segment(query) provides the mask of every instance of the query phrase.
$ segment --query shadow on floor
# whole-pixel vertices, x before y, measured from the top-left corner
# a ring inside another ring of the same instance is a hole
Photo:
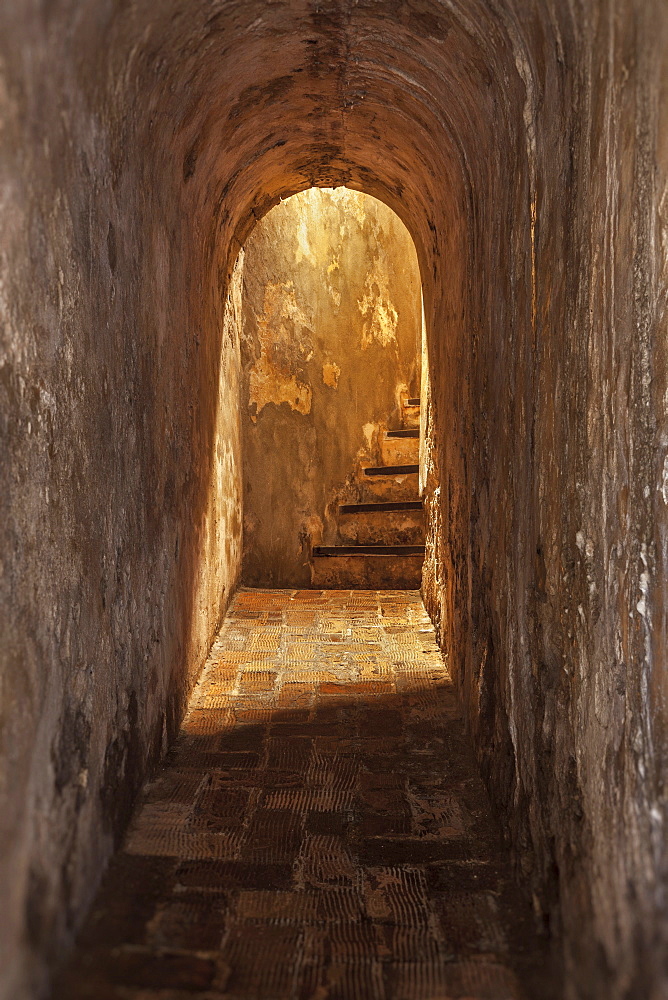
[[[248,617],[242,592],[218,638],[179,739],[154,782],[148,787],[122,851],[114,858],[71,962],[55,985],[54,1000],[355,1000],[534,1000],[556,1000],[559,994],[555,964],[535,934],[530,907],[512,877],[509,860],[480,779],[453,690],[415,594],[410,604],[373,594],[360,608],[359,599],[310,594],[310,611],[284,591]],[[302,660],[292,658],[295,645],[309,647]]]

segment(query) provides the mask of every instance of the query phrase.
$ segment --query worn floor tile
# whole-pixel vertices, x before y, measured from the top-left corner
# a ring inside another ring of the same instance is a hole
[[[549,1000],[557,997],[557,978],[534,934],[528,906],[516,886],[480,781],[452,687],[418,594],[409,592],[309,591],[240,591],[213,646],[177,744],[145,793],[122,850],[112,863],[75,954],[54,988],[57,1000],[459,1000]]]

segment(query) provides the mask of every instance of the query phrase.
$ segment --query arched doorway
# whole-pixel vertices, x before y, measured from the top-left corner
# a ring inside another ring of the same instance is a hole
[[[253,586],[304,587],[412,587],[419,586],[424,542],[422,509],[418,492],[419,412],[422,313],[420,274],[415,246],[406,227],[387,205],[368,195],[342,187],[334,189],[310,188],[278,204],[256,225],[243,251],[241,413],[244,465],[244,583]]]

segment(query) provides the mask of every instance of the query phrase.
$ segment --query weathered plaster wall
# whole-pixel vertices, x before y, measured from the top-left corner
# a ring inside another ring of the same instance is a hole
[[[280,198],[315,185],[363,189],[394,208],[413,234],[420,261],[430,357],[431,539],[425,589],[480,748],[481,759],[542,910],[564,926],[571,996],[660,998],[666,991],[666,595],[665,410],[668,11],[664,0],[452,0],[274,0],[134,0],[5,0],[0,7],[2,546],[2,775],[1,994],[13,1000],[33,995],[84,908],[137,784],[174,724],[216,618],[234,582],[239,538],[237,417],[227,404],[235,379],[235,349],[223,336],[228,274],[253,224]],[[201,571],[219,509],[230,548],[216,572]]]
[[[416,252],[408,231],[393,211],[377,199],[342,187],[334,190],[309,189],[273,208],[256,226],[246,244],[244,258],[242,362],[243,376],[242,406],[244,490],[244,534],[243,579],[248,585],[288,587],[311,584],[311,545],[335,542],[336,510],[346,483],[361,465],[382,464],[379,450],[383,429],[401,426],[401,393],[414,395],[419,391],[421,290]]]

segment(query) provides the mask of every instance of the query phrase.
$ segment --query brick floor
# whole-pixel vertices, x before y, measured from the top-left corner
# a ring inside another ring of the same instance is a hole
[[[555,997],[556,979],[533,932],[530,910],[511,878],[507,858],[478,776],[450,681],[417,592],[240,591],[216,640],[175,749],[146,792],[121,852],[114,858],[74,956],[54,988],[57,1000],[397,1000],[513,1000]]]

